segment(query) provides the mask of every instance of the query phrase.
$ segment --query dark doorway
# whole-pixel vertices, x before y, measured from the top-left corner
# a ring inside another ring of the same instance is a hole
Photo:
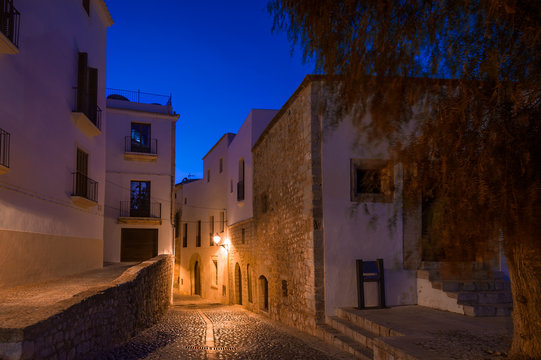
[[[125,228],[121,230],[121,261],[143,261],[151,258],[157,256],[158,252],[158,229],[133,229]]]
[[[194,265],[194,294],[196,295],[200,295],[201,297],[201,283],[200,270],[200,266],[198,261],[196,261]]]
[[[238,263],[236,263],[235,270],[235,303],[238,304],[242,305],[242,283],[241,272],[240,267]]]
[[[259,306],[260,310],[267,311],[268,311],[269,307],[268,290],[268,283],[267,279],[263,276],[259,276]]]

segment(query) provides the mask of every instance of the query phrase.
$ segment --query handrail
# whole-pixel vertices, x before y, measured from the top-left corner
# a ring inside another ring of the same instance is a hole
[[[0,0],[0,30],[18,49],[19,45],[20,23],[20,15],[19,11],[15,8],[13,4],[13,0]]]
[[[10,162],[10,133],[0,128],[0,165],[9,168]]]
[[[98,183],[95,181],[89,178],[84,174],[77,171],[72,173],[73,175],[73,185],[72,196],[79,196],[88,199],[92,201],[97,202],[98,196]]]
[[[161,219],[161,203],[157,202],[149,202],[133,200],[120,201],[120,217],[124,217],[151,218]]]

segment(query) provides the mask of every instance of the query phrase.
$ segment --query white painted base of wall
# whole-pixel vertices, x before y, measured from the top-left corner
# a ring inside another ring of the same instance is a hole
[[[457,299],[449,297],[444,291],[437,289],[433,288],[431,282],[427,279],[417,278],[417,289],[418,293],[417,297],[418,301],[418,305],[432,308],[456,313],[461,314],[465,314],[464,307],[465,306],[457,304]]]
[[[6,230],[0,230],[0,278],[0,288],[4,288],[47,280],[103,267],[103,240],[62,236]]]

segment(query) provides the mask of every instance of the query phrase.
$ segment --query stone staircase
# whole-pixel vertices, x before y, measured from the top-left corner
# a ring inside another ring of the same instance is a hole
[[[505,278],[503,273],[498,271],[489,271],[474,263],[455,264],[449,265],[437,263],[423,263],[422,269],[417,271],[418,305],[459,313],[469,316],[510,316],[513,307],[510,284]]]
[[[325,324],[318,325],[316,335],[328,343],[334,345],[342,350],[351,354],[356,358],[366,360],[370,360],[374,359],[374,351],[377,338],[387,336],[402,336],[402,334],[384,326],[376,323],[365,318],[356,313],[354,308],[338,308],[336,316],[327,316]]]

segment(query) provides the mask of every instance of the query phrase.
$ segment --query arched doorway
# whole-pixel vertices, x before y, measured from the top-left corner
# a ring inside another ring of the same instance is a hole
[[[200,295],[201,297],[201,282],[200,269],[200,265],[198,261],[196,261],[194,265],[194,294],[196,295]]]
[[[235,268],[235,303],[238,304],[242,305],[242,284],[241,271],[240,267],[238,263],[236,263]]]
[[[268,311],[269,307],[268,290],[268,283],[267,279],[263,276],[259,276],[259,306],[260,310],[267,311]]]

